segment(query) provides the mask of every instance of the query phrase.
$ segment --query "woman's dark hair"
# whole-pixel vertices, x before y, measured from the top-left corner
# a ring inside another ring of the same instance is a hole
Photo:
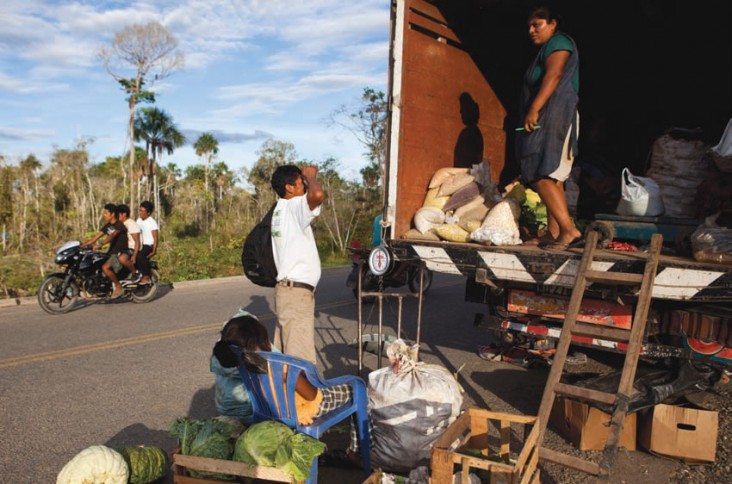
[[[272,176],[271,180],[271,184],[274,190],[280,198],[284,198],[286,194],[285,185],[295,185],[298,179],[302,174],[300,168],[294,165],[283,165],[277,167]]]
[[[557,25],[557,30],[562,24],[562,19],[560,15],[552,11],[549,7],[545,5],[533,7],[529,12],[528,19],[530,20],[535,18],[538,19],[543,19],[550,23],[553,21],[555,21]]]
[[[257,318],[251,315],[245,315],[232,318],[226,323],[221,332],[221,339],[214,345],[213,353],[219,361],[223,367],[229,368],[238,366],[238,361],[236,356],[231,350],[230,345],[235,345],[239,347],[244,351],[271,351],[271,344],[268,337],[267,329],[261,324]]]

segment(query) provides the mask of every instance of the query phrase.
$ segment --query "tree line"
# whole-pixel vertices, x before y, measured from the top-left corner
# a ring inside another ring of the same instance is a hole
[[[330,121],[349,129],[365,147],[365,167],[361,170],[362,180],[347,180],[340,175],[339,161],[335,159],[312,160],[299,158],[293,144],[270,138],[259,147],[257,160],[251,168],[234,169],[218,157],[219,142],[212,133],[205,132],[194,141],[185,138],[169,113],[155,105],[155,94],[145,89],[152,81],[166,76],[182,64],[182,56],[176,51],[177,40],[155,22],[126,28],[115,36],[111,48],[100,53],[105,67],[125,92],[130,114],[128,133],[133,148],[122,156],[108,156],[100,163],[91,162],[88,147],[92,140],[83,138],[70,148],[55,148],[46,167],[33,153],[20,160],[11,160],[0,154],[0,297],[11,297],[33,293],[48,270],[52,270],[52,251],[67,240],[83,240],[101,227],[101,212],[105,203],[128,203],[135,214],[141,200],[154,201],[154,216],[162,226],[158,258],[163,279],[174,280],[242,274],[239,258],[244,238],[277,199],[269,183],[273,169],[282,164],[309,164],[318,167],[320,182],[328,194],[320,216],[316,219],[314,230],[321,257],[326,262],[345,262],[346,248],[354,238],[370,241],[373,218],[383,206],[381,182],[383,175],[386,109],[385,94],[366,87],[357,107],[340,106],[333,111]],[[190,141],[200,162],[181,170],[175,163],[162,161]],[[116,69],[125,63],[133,68],[133,74],[127,76]]]

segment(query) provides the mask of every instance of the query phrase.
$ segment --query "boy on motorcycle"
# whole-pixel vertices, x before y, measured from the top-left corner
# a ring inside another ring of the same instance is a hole
[[[105,245],[110,244],[107,253],[111,255],[102,267],[103,272],[112,283],[114,288],[111,298],[114,299],[120,297],[124,291],[115,273],[123,268],[119,260],[119,254],[127,249],[127,232],[123,223],[116,219],[116,215],[117,205],[109,203],[104,206],[103,217],[105,224],[93,238],[81,244],[81,248],[87,247],[91,246],[93,250],[98,250]],[[95,244],[104,235],[108,236],[101,243]]]

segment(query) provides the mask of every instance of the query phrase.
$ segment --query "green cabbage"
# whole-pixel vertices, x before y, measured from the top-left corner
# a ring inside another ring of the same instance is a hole
[[[283,471],[292,475],[296,481],[306,481],[310,476],[310,468],[314,459],[325,451],[326,445],[322,442],[302,433],[296,433],[288,439],[286,443],[277,450],[276,459],[276,467]]]
[[[290,428],[280,423],[273,420],[269,420],[252,425],[240,436],[235,445],[233,460],[244,462],[250,465],[260,465],[272,467],[276,467],[275,458],[277,449],[283,445],[294,433]]]
[[[274,467],[290,474],[298,481],[303,481],[308,479],[310,475],[310,467],[314,459],[325,451],[325,444],[304,434],[295,432],[283,424],[275,421],[264,421],[251,426],[240,436],[235,445],[233,460],[244,462],[250,465],[260,465]]]
[[[186,417],[179,417],[171,424],[169,432],[172,437],[178,438],[182,454],[194,456],[226,460],[231,460],[234,446],[231,440],[241,433],[244,425],[235,419],[227,417],[218,417],[206,419],[190,419]],[[233,476],[190,470],[192,477],[208,477],[232,480]]]

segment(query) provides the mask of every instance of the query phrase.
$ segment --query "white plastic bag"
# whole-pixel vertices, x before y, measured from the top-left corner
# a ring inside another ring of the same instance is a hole
[[[407,472],[421,464],[429,465],[432,444],[460,414],[463,400],[460,387],[453,375],[444,367],[416,361],[417,346],[407,346],[400,338],[387,347],[391,366],[372,371],[369,375],[369,412],[372,422],[373,446],[371,450],[372,465],[393,472]]]
[[[664,207],[659,186],[652,178],[636,176],[631,173],[627,168],[624,168],[621,177],[621,198],[617,208],[618,214],[632,216],[657,216],[664,213]]]

